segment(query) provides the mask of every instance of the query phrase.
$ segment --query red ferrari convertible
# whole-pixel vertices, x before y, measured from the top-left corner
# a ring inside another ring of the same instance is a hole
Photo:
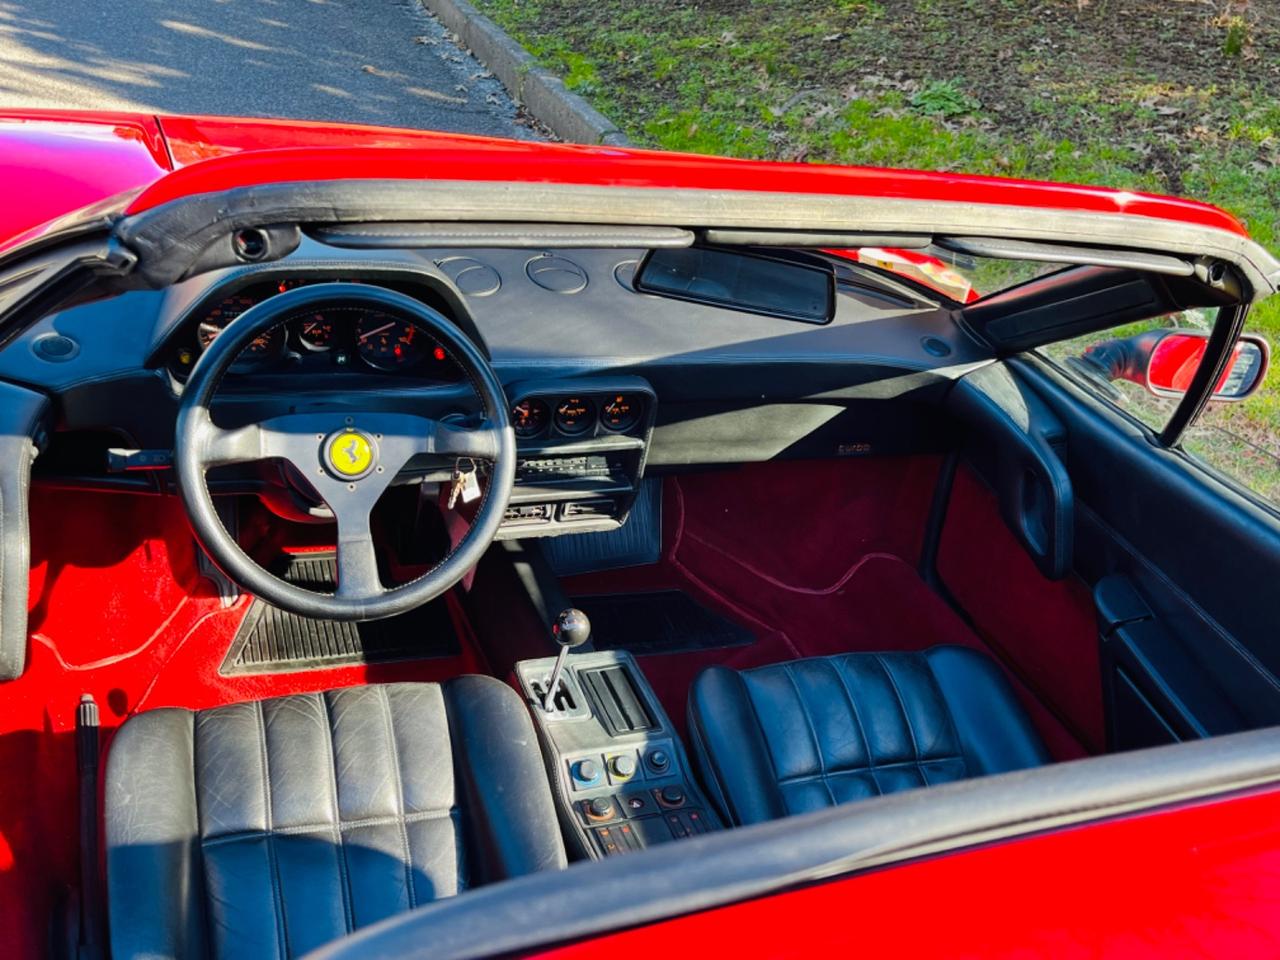
[[[1280,285],[1280,264],[1228,214],[1194,202],[1100,189],[937,174],[780,164],[344,126],[207,118],[29,112],[0,116],[0,822],[0,952],[11,958],[392,958],[748,956],[1276,956],[1280,947],[1280,512],[1202,458],[1187,438],[1264,383],[1270,348],[1244,329],[1250,307]]]

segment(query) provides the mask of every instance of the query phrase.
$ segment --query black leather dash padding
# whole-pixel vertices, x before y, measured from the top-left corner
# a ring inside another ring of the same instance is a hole
[[[464,677],[447,683],[365,686],[232,705],[196,712],[166,708],[137,715],[123,725],[111,747],[106,774],[105,809],[110,935],[113,957],[293,958],[359,928],[484,882],[566,865],[565,855],[536,737],[523,703],[511,688],[488,677]]]
[[[1047,764],[1049,755],[995,662],[969,649],[943,646],[919,653],[858,653],[792,661],[740,672],[716,665],[702,672],[691,687],[688,722],[695,755],[710,789],[732,824],[752,824],[889,793]]]

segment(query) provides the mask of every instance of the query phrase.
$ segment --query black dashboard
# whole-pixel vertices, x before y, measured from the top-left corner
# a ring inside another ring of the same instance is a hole
[[[187,373],[220,330],[249,307],[295,286],[337,281],[377,284],[410,295],[453,320],[487,354],[506,389],[518,446],[517,486],[508,517],[509,536],[612,528],[623,520],[645,472],[782,458],[857,456],[944,448],[935,406],[953,380],[991,358],[961,330],[950,310],[890,283],[879,285],[833,262],[831,316],[819,325],[735,308],[726,303],[664,296],[636,288],[635,271],[648,252],[642,249],[345,249],[308,238],[284,261],[214,271],[157,291],[132,291],[47,316],[0,352],[0,378],[52,394],[58,410],[53,447],[37,460],[37,471],[69,482],[141,487],[165,481],[101,467],[106,447],[159,451],[172,449],[174,418]],[[310,390],[328,390],[347,404],[414,401],[426,416],[447,419],[474,416],[477,406],[451,357],[424,332],[366,311],[344,310],[296,318],[251,346],[226,379],[228,412],[240,403],[246,419],[287,409]],[[67,457],[65,449],[72,440],[89,451]]]

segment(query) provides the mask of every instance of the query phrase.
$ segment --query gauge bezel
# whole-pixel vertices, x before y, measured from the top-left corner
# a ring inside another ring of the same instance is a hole
[[[417,331],[417,335],[423,339],[424,343],[412,347],[412,351],[407,358],[399,361],[381,362],[375,357],[368,355],[363,348],[360,332],[361,325],[371,316],[377,315],[377,311],[365,311],[351,324],[351,332],[354,342],[352,349],[362,362],[371,368],[383,372],[396,372],[411,369],[421,364],[434,348],[435,344],[433,339],[425,329],[404,318],[383,314],[395,324],[411,328]],[[432,346],[428,348],[425,342],[431,342]]]
[[[285,352],[287,337],[287,333],[282,326],[276,326],[262,336],[267,339],[267,347],[260,353],[251,352],[252,343],[232,364],[236,368],[273,362],[280,359]],[[201,335],[202,328],[213,325],[203,319],[195,326],[195,346],[198,354],[203,354],[226,327],[222,326],[217,328],[218,332],[206,343]],[[235,322],[233,317],[228,323]]]
[[[302,350],[311,354],[321,354],[330,352],[340,345],[339,341],[341,336],[340,327],[336,320],[325,317],[318,321],[328,327],[330,331],[330,342],[326,345],[318,345],[309,341],[303,329],[303,325],[316,317],[300,317],[289,322],[291,337]]]
[[[625,434],[633,430],[643,421],[645,414],[644,400],[635,394],[629,392],[620,391],[607,395],[609,399],[599,404],[597,412],[598,423],[603,430],[616,434]],[[613,397],[624,397],[631,403],[632,411],[630,421],[620,426],[615,426],[609,423],[606,413],[607,407],[614,402]]]
[[[521,440],[528,440],[537,439],[547,434],[552,426],[553,412],[551,404],[545,399],[538,397],[524,397],[511,404],[510,413],[514,430],[517,438]],[[540,405],[545,412],[545,419],[542,424],[532,431],[527,433],[522,433],[520,429],[516,424],[515,411],[521,404]]]
[[[559,435],[566,437],[579,438],[590,436],[594,436],[599,419],[599,406],[596,400],[586,394],[572,394],[559,397],[551,411],[552,415],[551,424]],[[581,429],[571,430],[564,427],[560,421],[560,408],[572,400],[578,401],[586,407],[588,412],[583,415]]]

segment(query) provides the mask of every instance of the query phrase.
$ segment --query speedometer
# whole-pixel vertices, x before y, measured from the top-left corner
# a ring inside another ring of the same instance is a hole
[[[210,310],[197,327],[197,337],[201,350],[207,349],[225,327],[247,310],[255,305],[256,301],[249,296],[238,295],[226,298]],[[248,359],[262,359],[276,355],[282,346],[284,337],[282,328],[276,327],[254,339],[244,350],[242,356]]]
[[[422,344],[427,338],[413,323],[380,312],[372,311],[361,316],[356,325],[357,348],[360,355],[368,364],[376,368],[387,370],[402,368],[421,360],[423,356]]]

